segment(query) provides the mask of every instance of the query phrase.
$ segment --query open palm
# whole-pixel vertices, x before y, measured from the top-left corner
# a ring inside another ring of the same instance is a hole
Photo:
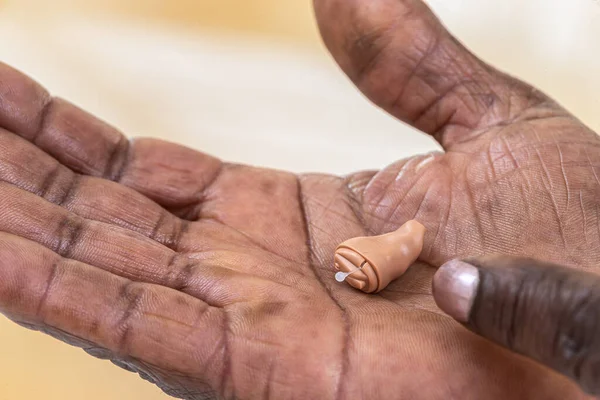
[[[599,183],[595,167],[600,166],[600,142],[596,135],[544,95],[478,61],[455,41],[419,0],[316,0],[316,9],[325,42],[340,65],[362,91],[381,107],[439,140],[447,152],[420,156],[398,162],[381,171],[362,172],[343,177],[293,174],[226,163],[177,145],[148,139],[129,142],[117,131],[64,101],[52,98],[34,82],[6,66],[0,68],[0,255],[0,311],[26,327],[41,330],[142,375],[175,396],[188,398],[307,399],[399,398],[403,399],[570,398],[582,396],[570,382],[477,338],[440,313],[431,299],[430,284],[435,267],[454,257],[496,252],[524,255],[589,268],[600,263]],[[414,217],[428,228],[422,260],[379,295],[366,295],[334,281],[331,260],[336,245],[352,236],[387,233]]]

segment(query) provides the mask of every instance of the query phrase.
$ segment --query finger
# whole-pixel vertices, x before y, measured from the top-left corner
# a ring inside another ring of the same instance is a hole
[[[170,248],[177,250],[186,250],[184,233],[189,229],[187,222],[179,219],[148,198],[128,188],[103,179],[76,174],[32,144],[13,134],[0,129],[0,180],[37,195],[84,218],[112,224],[140,233]]]
[[[0,182],[0,202],[4,206],[0,211],[0,230],[35,242],[49,248],[61,256],[89,264],[128,279],[162,285],[179,290],[203,300],[212,305],[223,306],[250,299],[257,300],[265,298],[279,299],[274,282],[303,291],[310,287],[310,282],[292,262],[280,259],[272,260],[281,264],[282,270],[270,268],[268,263],[271,259],[260,250],[237,242],[235,236],[225,237],[203,225],[190,235],[190,241],[195,237],[200,237],[206,249],[198,253],[182,254],[172,250],[143,235],[120,227],[82,218],[63,208],[47,202],[39,197],[8,184]],[[183,245],[193,247],[192,243]]]
[[[130,281],[83,263],[62,258],[49,250],[32,242],[4,233],[0,233],[0,312],[12,319],[36,326],[53,328],[95,344],[111,351],[118,357],[130,357],[161,366],[166,369],[190,376],[206,377],[213,388],[217,388],[218,378],[223,371],[226,354],[226,345],[223,340],[226,321],[223,310],[211,307],[195,298],[168,288]]]
[[[123,166],[119,177],[112,179],[140,192],[164,206],[177,215],[190,220],[195,220],[198,215],[194,212],[196,207],[204,198],[206,189],[216,180],[222,169],[222,162],[213,157],[179,145],[154,139],[138,139],[131,143],[127,160]]]
[[[85,219],[108,223],[137,232],[174,250],[187,253],[202,252],[206,255],[211,250],[231,251],[235,247],[248,247],[253,242],[242,234],[210,222],[206,222],[191,224],[176,217],[146,197],[124,186],[99,178],[76,174],[36,147],[21,138],[6,131],[0,130],[0,180],[37,195],[46,200],[60,206]],[[240,264],[235,269],[239,271],[251,267],[247,259],[240,260]],[[272,254],[263,254],[263,258],[275,257],[274,262],[283,262]],[[244,184],[248,182],[238,180],[234,184]],[[278,246],[286,250],[295,246]],[[295,191],[296,184],[294,179],[292,185]],[[270,207],[272,213],[273,209],[271,200]],[[289,274],[296,279],[295,273]],[[24,205],[18,200],[18,206]],[[225,219],[231,216],[223,214]],[[210,207],[207,207],[206,212],[210,212]]]
[[[531,358],[575,380],[590,394],[600,395],[600,276],[585,272],[528,259],[501,257],[489,257],[464,261],[451,261],[440,268],[434,277],[433,291],[436,302],[441,309],[477,333],[511,350]]]
[[[4,207],[0,212],[0,230],[33,241],[50,249],[61,256],[83,262],[131,279],[149,282],[166,282],[167,272],[174,273],[174,265],[172,271],[167,271],[166,267],[173,256],[175,252],[144,236],[120,227],[82,218],[61,207],[51,204],[36,196],[5,183],[0,183],[0,198]],[[178,286],[172,280],[168,286]]]
[[[476,58],[449,33],[422,0],[314,0],[319,25],[326,45],[338,63],[355,84],[375,103],[400,119],[435,137],[445,148],[449,149],[492,126],[514,118],[533,106],[545,103],[550,112],[558,112],[545,96],[527,85],[497,71]]]
[[[183,208],[199,201],[203,190],[217,175],[221,164],[219,160],[184,147],[156,140],[142,139],[130,142],[117,130],[64,100],[52,98],[42,87],[28,77],[4,64],[0,64],[0,126],[19,135],[32,142],[70,169],[83,174],[106,178],[131,187],[168,208]]]

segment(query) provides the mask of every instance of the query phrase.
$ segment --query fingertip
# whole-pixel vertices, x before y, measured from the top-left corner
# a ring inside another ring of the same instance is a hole
[[[474,266],[463,261],[459,260],[453,260],[446,263],[439,268],[433,278],[432,288],[434,299],[438,307],[444,312],[458,321],[464,323],[468,322],[471,310],[477,294],[480,278],[479,270]]]

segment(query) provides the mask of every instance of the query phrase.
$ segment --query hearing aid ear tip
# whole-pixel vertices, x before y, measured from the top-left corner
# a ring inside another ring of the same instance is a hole
[[[422,250],[425,230],[424,226],[415,220],[410,220],[395,231],[381,236],[352,238],[340,244],[336,250],[336,262],[343,258],[345,266],[344,270],[337,273],[335,277],[338,282],[344,282],[366,293],[376,293],[382,290],[405,273],[408,268],[417,260]],[[345,279],[358,270],[361,270],[361,279]],[[336,269],[340,269],[340,266],[336,264]]]
[[[342,271],[335,273],[335,277],[336,281],[341,283],[341,282],[345,281],[346,277],[347,277],[347,273],[341,272]]]

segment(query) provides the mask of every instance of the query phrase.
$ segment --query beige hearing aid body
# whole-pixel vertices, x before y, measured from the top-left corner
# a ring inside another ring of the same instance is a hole
[[[406,223],[394,232],[379,236],[369,237],[360,237],[349,239],[338,246],[334,256],[335,267],[338,271],[335,276],[338,282],[346,282],[353,287],[366,293],[378,293],[395,280],[404,274],[408,268],[416,261],[422,251],[425,227],[414,219]]]

